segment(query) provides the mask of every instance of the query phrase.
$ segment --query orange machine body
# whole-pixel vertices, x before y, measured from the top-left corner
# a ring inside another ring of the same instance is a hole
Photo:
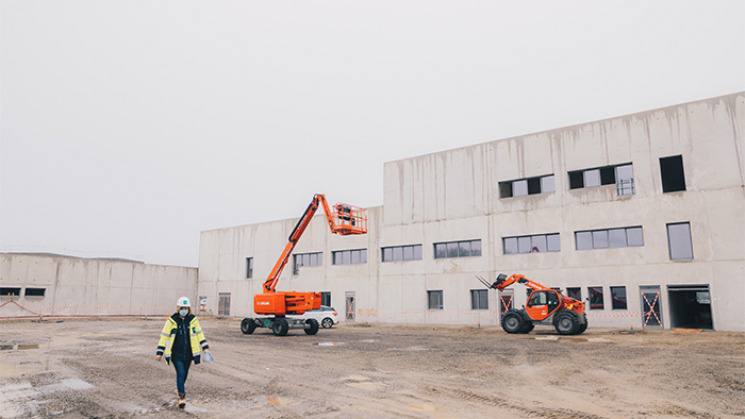
[[[335,204],[332,209],[328,204],[323,194],[316,194],[306,210],[301,217],[289,237],[288,242],[263,285],[263,292],[254,296],[254,310],[255,314],[282,316],[286,314],[302,314],[309,310],[321,308],[321,294],[317,292],[276,291],[276,286],[280,276],[300,238],[311,221],[319,206],[323,208],[327,221],[332,233],[342,235],[367,234],[367,218],[366,209],[340,203]]]

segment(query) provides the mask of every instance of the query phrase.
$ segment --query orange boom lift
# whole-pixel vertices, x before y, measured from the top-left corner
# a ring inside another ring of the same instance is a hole
[[[309,310],[321,308],[321,294],[317,292],[276,291],[275,288],[282,272],[300,238],[311,221],[319,206],[323,207],[327,221],[332,233],[342,235],[367,234],[367,217],[365,209],[342,203],[335,204],[332,210],[323,194],[316,194],[288,238],[288,242],[280,256],[263,285],[263,292],[254,296],[254,312],[258,315],[268,315],[272,317],[244,318],[241,324],[241,329],[244,334],[250,334],[258,327],[266,327],[271,329],[276,336],[285,336],[289,328],[303,328],[308,335],[315,335],[320,327],[316,319],[299,319],[287,318],[286,315],[300,315]]]
[[[499,274],[494,282],[490,284],[482,278],[477,277],[485,286],[501,291],[517,282],[532,290],[528,298],[527,306],[520,310],[511,309],[501,317],[501,327],[508,333],[528,333],[533,329],[535,324],[552,324],[558,333],[564,335],[582,334],[588,326],[585,310],[585,303],[564,295],[559,291],[533,281],[520,274],[514,274],[509,277],[505,274]]]

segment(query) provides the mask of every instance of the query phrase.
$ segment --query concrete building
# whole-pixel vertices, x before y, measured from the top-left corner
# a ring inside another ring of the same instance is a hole
[[[518,273],[587,301],[590,327],[692,327],[745,332],[745,92],[548,131],[530,134],[392,162],[384,164],[384,206],[369,209],[369,233],[364,236],[332,236],[323,217],[317,216],[306,231],[279,283],[278,290],[323,291],[325,302],[335,306],[348,321],[433,324],[496,325],[504,304],[524,305],[526,294],[518,285],[501,295],[485,289],[475,278],[476,274],[492,281],[498,272]],[[235,316],[252,316],[252,300],[277,259],[297,219],[290,219],[202,232],[197,293],[206,299],[206,311]]]
[[[0,318],[8,317],[43,316],[47,317],[60,316],[160,315],[174,313],[177,299],[182,295],[196,298],[197,268],[152,265],[131,261],[104,259],[89,259],[47,254],[2,253],[0,257]]]

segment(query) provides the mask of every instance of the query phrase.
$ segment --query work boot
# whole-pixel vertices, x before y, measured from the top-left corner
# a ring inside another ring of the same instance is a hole
[[[178,405],[180,409],[184,409],[185,407],[186,402],[185,399],[185,394],[181,393],[179,393],[179,398]]]

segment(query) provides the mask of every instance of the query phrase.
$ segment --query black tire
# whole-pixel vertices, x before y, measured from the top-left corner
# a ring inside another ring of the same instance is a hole
[[[256,325],[253,319],[249,318],[244,318],[241,323],[241,329],[242,333],[247,334],[251,334],[255,331]]]
[[[522,334],[526,334],[533,330],[534,328],[534,324],[532,321],[528,320],[524,320],[524,322],[523,326],[519,331],[518,333]]]
[[[562,335],[572,335],[577,334],[579,329],[580,325],[579,319],[576,313],[570,310],[558,312],[554,318],[554,326],[557,332]]]
[[[317,320],[313,319],[307,319],[305,323],[310,325],[310,327],[304,329],[305,333],[308,335],[316,335],[319,329],[319,324]]]
[[[581,334],[585,332],[588,326],[587,317],[586,319],[586,314],[583,314],[584,322],[580,324],[579,328],[576,334]]]
[[[523,316],[519,313],[515,311],[511,310],[502,316],[501,325],[504,331],[511,334],[518,333],[524,327],[524,323]]]
[[[278,318],[273,321],[272,325],[272,329],[273,333],[277,336],[286,336],[289,329],[289,326],[287,320],[283,318]]]
[[[327,317],[322,320],[321,324],[323,328],[332,328],[333,324],[333,320],[332,319]]]

